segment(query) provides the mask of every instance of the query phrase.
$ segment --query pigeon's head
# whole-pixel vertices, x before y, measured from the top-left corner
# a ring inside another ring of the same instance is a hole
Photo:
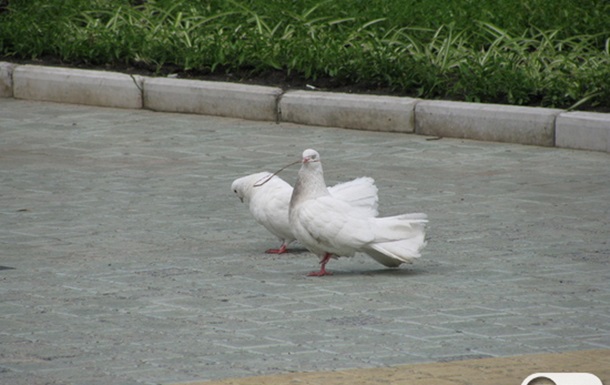
[[[234,193],[237,197],[243,204],[245,193],[245,186],[243,179],[245,178],[239,178],[232,183],[231,188]]]
[[[315,162],[320,162],[320,156],[317,151],[316,151],[312,149],[307,149],[303,152],[302,157],[302,163],[305,164]]]
[[[256,183],[269,177],[271,174],[267,172],[263,172],[259,173],[253,174],[237,179],[232,183],[231,188],[234,193],[241,202],[249,203],[253,192],[253,188]]]

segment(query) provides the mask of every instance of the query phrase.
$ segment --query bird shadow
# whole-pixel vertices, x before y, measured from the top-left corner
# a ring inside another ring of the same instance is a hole
[[[285,254],[290,254],[299,255],[307,253],[310,253],[310,251],[304,248],[300,248],[296,247],[298,248],[289,248],[286,252]]]
[[[395,278],[422,275],[428,273],[425,270],[417,268],[381,268],[383,269],[365,270],[338,270],[328,269],[333,273],[329,278],[336,277],[348,277],[359,276],[382,277],[391,277]]]

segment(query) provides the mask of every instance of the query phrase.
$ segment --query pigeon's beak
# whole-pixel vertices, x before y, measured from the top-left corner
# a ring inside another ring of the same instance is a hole
[[[244,202],[243,197],[239,197],[241,203],[243,203]]]

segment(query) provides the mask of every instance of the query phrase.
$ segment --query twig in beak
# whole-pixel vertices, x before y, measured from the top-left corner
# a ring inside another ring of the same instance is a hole
[[[262,178],[253,185],[253,187],[259,187],[265,184],[266,183],[276,175],[278,174],[285,169],[289,167],[298,163],[301,163],[301,159],[291,163],[283,167],[274,173],[269,176]]]

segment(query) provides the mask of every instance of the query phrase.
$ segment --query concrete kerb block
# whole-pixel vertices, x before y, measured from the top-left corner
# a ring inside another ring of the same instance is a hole
[[[282,97],[279,104],[281,121],[313,125],[377,131],[403,132],[414,133],[414,118],[415,104],[419,100],[405,97],[400,97],[369,95],[358,95],[339,93],[304,91],[294,91],[285,93]]]
[[[555,134],[556,136],[556,147],[610,152],[610,114],[605,113],[583,112],[566,112],[561,114],[557,117]]]
[[[0,62],[0,97],[13,97],[13,82],[12,78],[14,69],[16,65],[11,63],[5,62]]]
[[[32,100],[47,101],[108,107],[128,108],[137,109],[142,108],[142,77],[118,73],[101,71],[60,68],[26,65],[16,67],[13,73],[13,94],[15,98]]]
[[[554,146],[555,134],[554,130],[556,118],[563,110],[553,109],[459,102],[437,101],[423,101],[417,104],[415,109],[416,123],[416,133],[426,135],[523,144],[545,146]]]
[[[429,101],[400,97],[304,91],[294,91],[283,94],[280,88],[193,80],[143,77],[111,72],[25,65],[0,62],[0,97],[4,97],[121,108],[147,108],[160,111],[193,113],[269,121],[282,121],[306,124],[368,130],[402,132],[490,141],[494,141],[610,152],[610,114],[587,112],[567,112],[555,109],[441,101]]]
[[[144,107],[156,111],[189,113],[221,116],[263,121],[277,121],[277,102],[282,92],[281,88],[207,81],[161,78],[147,78],[144,83]]]

